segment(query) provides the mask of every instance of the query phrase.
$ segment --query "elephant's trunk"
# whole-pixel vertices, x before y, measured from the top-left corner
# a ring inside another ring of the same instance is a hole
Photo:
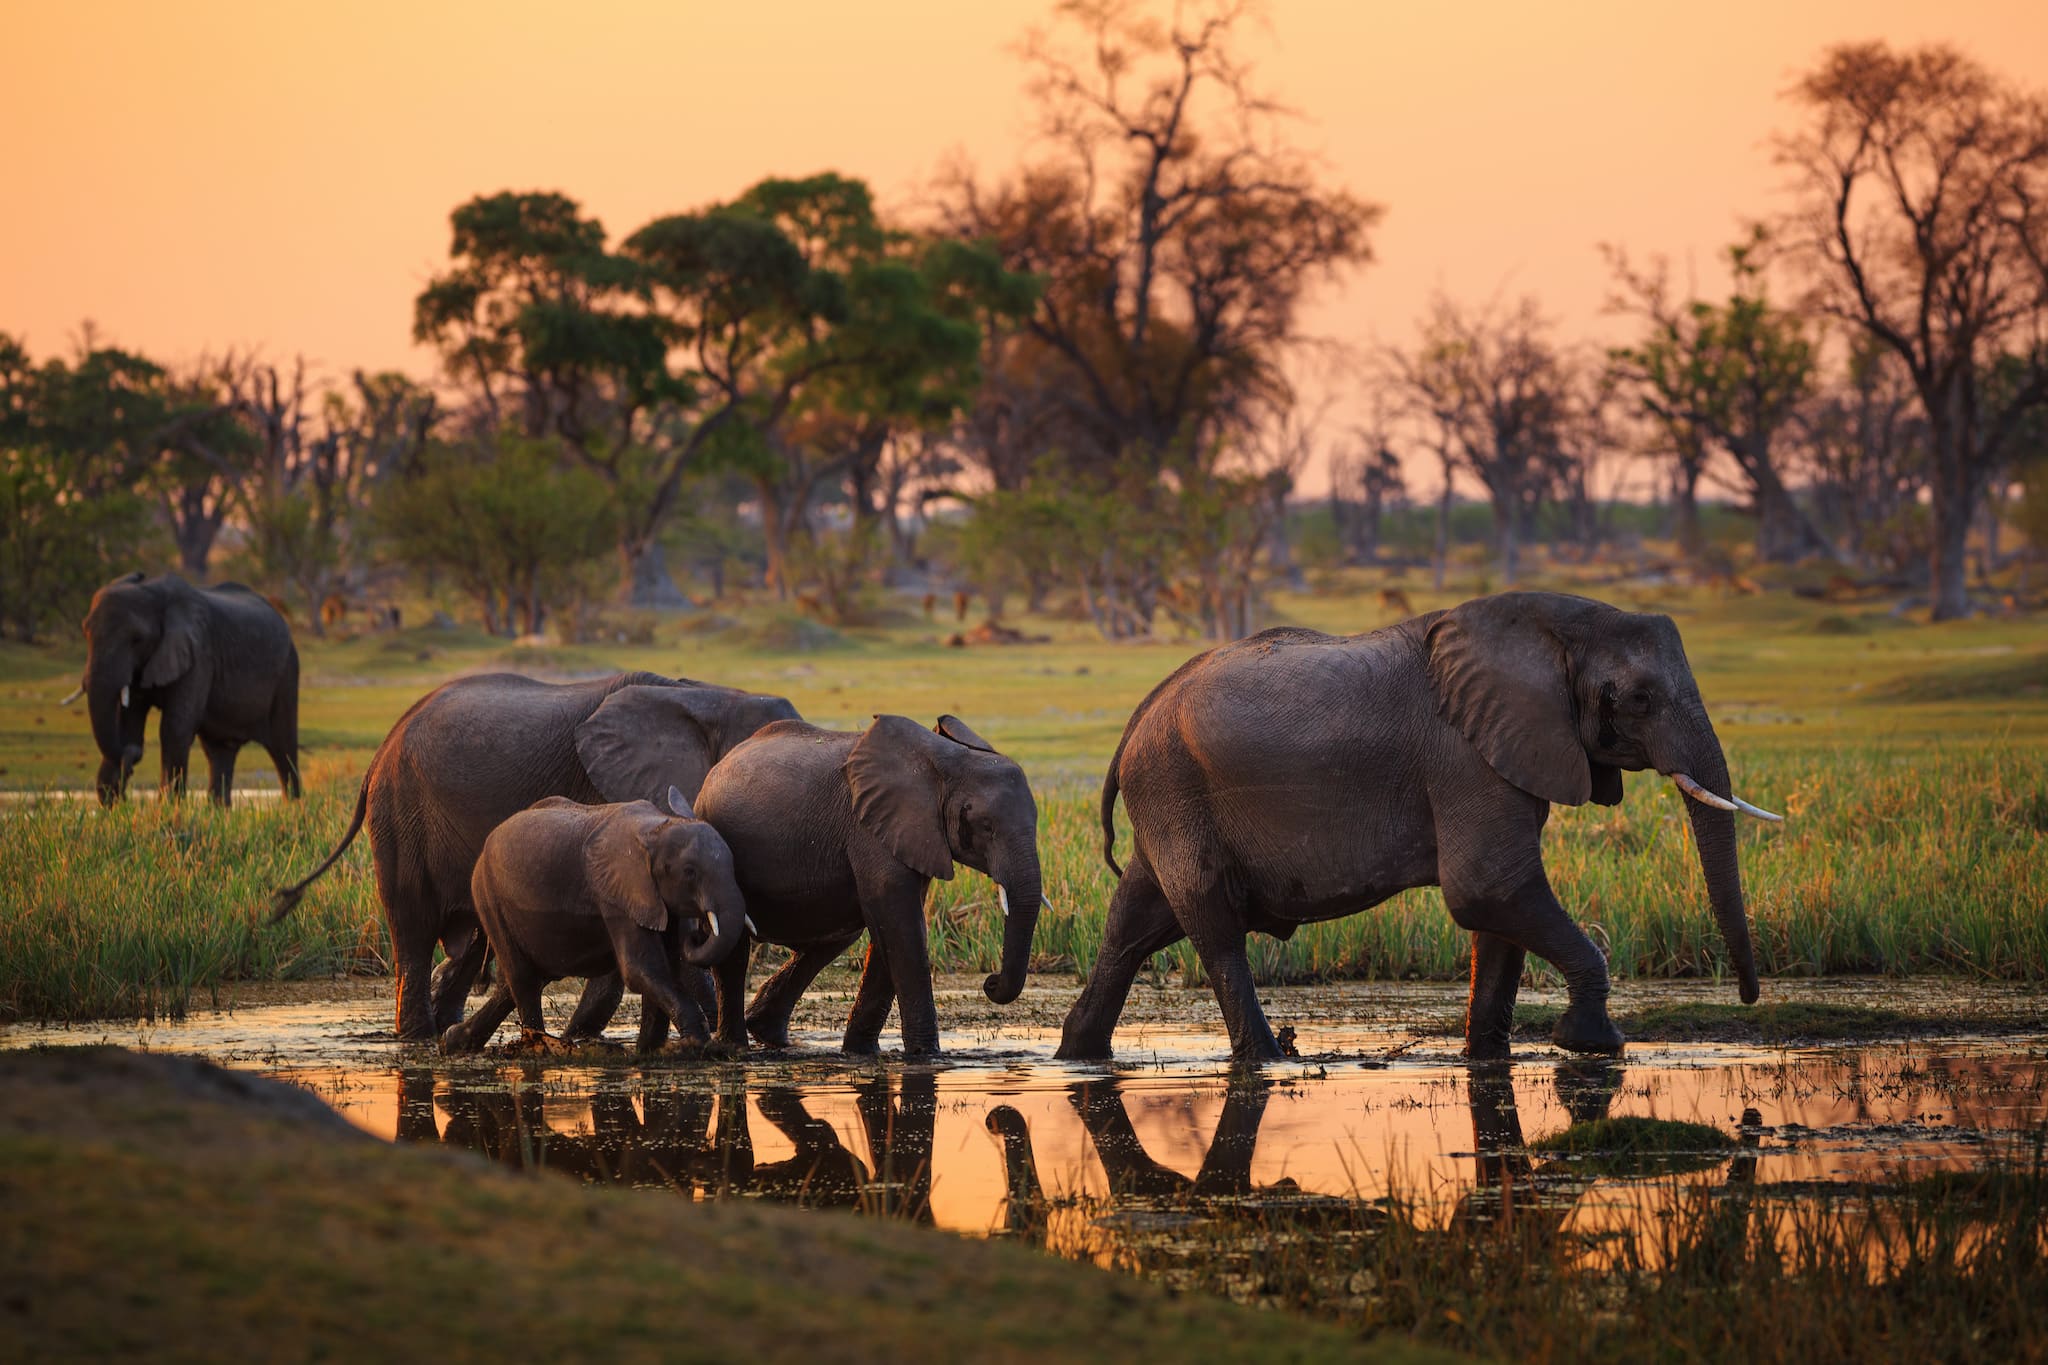
[[[123,720],[133,673],[124,660],[95,659],[89,664],[85,680],[89,719],[95,743],[102,756],[96,784],[99,798],[103,805],[110,805],[124,793],[129,775],[140,756],[139,749],[131,752],[125,741]]]
[[[746,938],[749,923],[743,899],[735,885],[729,889],[706,889],[700,893],[698,909],[706,927],[702,936],[685,944],[684,955],[694,965],[707,968],[722,963]]]
[[[1738,979],[1741,1000],[1752,1004],[1759,996],[1759,987],[1737,857],[1735,814],[1697,800],[1685,801],[1712,907]],[[1702,711],[1695,720],[1692,734],[1669,765],[1659,764],[1660,770],[1668,774],[1684,773],[1713,794],[1722,795],[1732,791],[1727,765],[1718,739]]]
[[[992,1003],[1007,1004],[1017,999],[1024,986],[1043,895],[1039,861],[1034,843],[992,869],[1000,885],[1005,913],[1003,954],[999,972],[990,975],[984,982],[984,993]]]

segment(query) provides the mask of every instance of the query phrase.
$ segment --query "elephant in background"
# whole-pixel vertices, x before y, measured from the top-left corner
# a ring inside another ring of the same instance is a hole
[[[848,1053],[874,1053],[892,1003],[899,1001],[905,1055],[932,1054],[940,1049],[923,910],[929,884],[953,877],[956,860],[996,880],[1006,916],[1001,968],[983,983],[989,1000],[1006,1005],[1022,990],[1043,892],[1037,846],[1037,809],[1023,770],[955,717],[943,716],[932,731],[903,716],[882,715],[863,733],[832,732],[794,721],[770,726],[725,757],[707,776],[695,808],[731,845],[744,898],[759,937],[796,951],[741,1014],[748,960],[738,953],[717,969],[720,1039],[744,1048],[748,1034],[774,1047],[787,1045],[790,1012],[819,971],[867,931],[870,947],[843,1041]]]
[[[102,758],[95,785],[103,806],[123,797],[130,774],[142,755],[147,714],[160,710],[161,790],[167,796],[183,795],[192,741],[197,737],[209,762],[209,795],[217,805],[229,806],[237,751],[247,742],[262,744],[274,764],[285,796],[301,796],[298,756],[299,660],[287,621],[265,598],[236,582],[201,589],[170,573],[152,578],[132,572],[97,591],[82,625],[89,651],[80,687],[68,701],[86,697],[93,736]]]
[[[471,877],[486,837],[503,821],[550,795],[585,804],[661,799],[671,784],[692,799],[713,764],[767,723],[797,718],[795,708],[784,698],[643,672],[554,685],[513,674],[489,674],[455,680],[430,692],[401,717],[373,757],[350,824],[335,848],[305,879],[276,893],[274,920],[283,917],[340,857],[367,823],[374,853],[377,888],[391,934],[398,988],[397,1033],[403,1039],[429,1042],[460,1021],[463,1002],[482,965],[488,944],[472,901]],[[621,976],[615,970],[591,979],[565,1034],[579,1038],[600,1034],[624,992]],[[432,963],[437,941],[448,955],[438,969]],[[701,982],[693,970],[685,987]],[[651,1010],[665,1029],[666,1015]]]
[[[1608,1016],[1606,958],[1563,910],[1545,877],[1539,841],[1552,804],[1619,803],[1624,770],[1656,769],[1684,790],[1709,897],[1745,1002],[1756,1000],[1758,985],[1736,853],[1734,811],[1779,818],[1730,798],[1727,765],[1672,621],[1577,597],[1528,591],[1480,598],[1370,633],[1340,638],[1294,627],[1272,630],[1195,656],[1157,686],[1132,715],[1110,765],[1101,797],[1106,861],[1120,876],[1090,979],[1065,1021],[1060,1058],[1105,1058],[1132,979],[1154,952],[1191,938],[1222,1008],[1236,1060],[1254,1062],[1282,1056],[1257,997],[1243,939],[1253,929],[1286,939],[1301,925],[1360,912],[1407,888],[1439,884],[1453,921],[1474,935],[1466,1043],[1473,1059],[1505,1057],[1525,954],[1535,952],[1564,974],[1571,997],[1552,1038],[1568,1050],[1614,1054],[1624,1041]],[[1113,805],[1122,792],[1137,848],[1126,869],[1114,861]]]
[[[701,1047],[710,1040],[703,1015],[681,984],[688,969],[716,965],[746,939],[746,912],[734,877],[730,852],[713,827],[693,817],[685,798],[671,785],[666,816],[648,801],[586,806],[562,797],[548,797],[505,821],[487,837],[473,873],[471,901],[502,968],[494,992],[474,1014],[441,1035],[441,1050],[449,1055],[481,1050],[515,1006],[527,1041],[550,1051],[566,1049],[546,1033],[540,993],[548,983],[568,976],[595,977],[616,969],[629,987],[675,1022],[687,1043]],[[686,921],[699,931],[686,937]]]

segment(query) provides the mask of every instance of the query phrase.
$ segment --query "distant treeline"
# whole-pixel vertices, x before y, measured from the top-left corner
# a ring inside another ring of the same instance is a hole
[[[886,218],[862,182],[833,174],[765,179],[732,200],[655,218],[618,239],[565,194],[481,194],[453,210],[447,263],[415,298],[411,335],[442,358],[436,383],[358,371],[341,380],[238,353],[171,368],[85,333],[69,355],[38,359],[0,333],[0,625],[22,639],[69,625],[99,581],[137,566],[240,576],[293,605],[314,631],[333,604],[414,592],[467,601],[491,631],[588,633],[607,610],[664,608],[744,582],[842,623],[873,613],[888,586],[971,587],[989,607],[1070,599],[1109,638],[1149,635],[1164,618],[1221,640],[1258,628],[1263,587],[1314,564],[1433,563],[1483,539],[1500,585],[1515,583],[1532,544],[1576,560],[1660,540],[1678,558],[1818,559],[1927,582],[1937,618],[1967,612],[1969,556],[1991,573],[2021,538],[2048,544],[2048,102],[1946,48],[1830,48],[1792,91],[1799,123],[1777,142],[1793,205],[1729,249],[1726,291],[1702,298],[1610,247],[1616,310],[1634,322],[1633,343],[1603,350],[1561,341],[1538,303],[1434,301],[1411,343],[1338,362],[1301,330],[1303,301],[1368,261],[1379,208],[1332,184],[1246,77],[1238,9],[1190,5],[1161,23],[1137,3],[1071,7],[1023,48],[1041,132],[1028,162],[1002,178],[957,165],[936,179],[916,220]],[[1304,501],[1296,483],[1319,452],[1333,479],[1326,499]],[[1336,431],[1333,393],[1369,415]]]

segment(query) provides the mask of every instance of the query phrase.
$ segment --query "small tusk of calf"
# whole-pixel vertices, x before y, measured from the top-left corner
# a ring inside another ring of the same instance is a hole
[[[1042,908],[1049,911],[1054,910],[1053,904],[1046,895],[1042,893],[1041,898]]]
[[[125,685],[121,690],[120,699],[120,704],[121,708],[126,709],[129,705],[130,696],[129,687]]]
[[[1765,810],[1751,804],[1739,797],[1733,797],[1735,805],[1744,813],[1769,822],[1784,822],[1785,816]]]
[[[745,918],[745,924],[748,934],[758,940],[761,936],[749,913]]]
[[[81,686],[68,695],[59,703],[60,707],[69,707],[84,694],[85,689]]]
[[[1683,793],[1694,800],[1713,808],[1733,813],[1738,810],[1738,805],[1707,790],[1685,773],[1680,772],[1672,774],[1672,779]]]
[[[1008,917],[1010,910],[1007,898],[1006,888],[999,885],[998,890],[998,894],[999,904],[1004,916]]]

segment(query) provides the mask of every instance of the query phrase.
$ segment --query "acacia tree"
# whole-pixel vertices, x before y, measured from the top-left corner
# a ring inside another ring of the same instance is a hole
[[[1965,565],[1969,527],[1992,477],[2004,465],[2028,413],[2048,402],[2048,103],[1943,44],[1898,51],[1876,41],[1832,47],[1792,91],[1808,123],[1778,143],[1779,158],[1796,174],[1796,204],[1778,230],[1811,276],[1810,307],[1872,336],[1904,362],[1926,419],[1933,526],[1930,555],[1934,619],[1967,615]],[[1987,385],[1984,378],[2001,358],[2016,370],[2010,383]]]
[[[1690,554],[1698,549],[1696,489],[1711,448],[1726,453],[1740,475],[1739,489],[1756,512],[1758,554],[1767,561],[1786,562],[1833,550],[1792,494],[1787,475],[1792,453],[1786,441],[1803,402],[1814,392],[1817,348],[1800,318],[1771,304],[1764,285],[1761,254],[1768,243],[1760,232],[1727,249],[1732,286],[1724,303],[1674,299],[1665,262],[1659,261],[1648,271],[1634,271],[1620,251],[1609,250],[1610,265],[1625,292],[1610,303],[1614,310],[1636,313],[1646,323],[1646,335],[1635,345],[1610,350],[1610,371],[1631,388],[1641,411],[1656,423],[1678,465],[1681,541]]]
[[[1310,160],[1281,137],[1283,111],[1256,90],[1236,42],[1248,9],[1231,3],[1188,6],[1161,23],[1129,0],[1070,0],[1056,7],[1057,27],[1028,35],[1024,48],[1042,133],[1034,160],[1013,180],[989,186],[957,168],[941,187],[941,221],[958,236],[992,242],[1007,266],[1045,279],[1044,295],[1016,334],[995,338],[1000,383],[983,396],[1005,406],[1003,417],[969,424],[969,433],[1015,435],[1020,429],[1055,438],[1058,474],[1103,497],[1131,500],[1164,526],[1181,520],[1172,504],[1177,489],[1210,489],[1207,477],[1232,435],[1243,435],[1290,404],[1283,361],[1303,343],[1298,307],[1311,287],[1369,259],[1367,232],[1380,210],[1320,181]],[[1105,548],[1117,563],[1102,570],[1119,611],[1099,610],[1099,619],[1147,623],[1166,565],[1125,545]],[[1010,443],[970,450],[977,462],[1012,473],[1039,466]]]

